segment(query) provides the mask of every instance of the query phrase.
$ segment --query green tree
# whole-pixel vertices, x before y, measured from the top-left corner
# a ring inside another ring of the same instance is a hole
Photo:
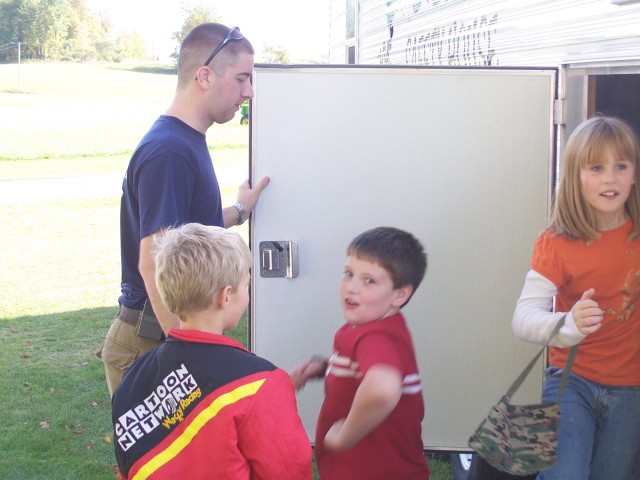
[[[92,13],[87,6],[85,0],[68,0],[71,7],[69,29],[68,33],[69,59],[76,61],[88,61],[98,59],[98,46],[109,40],[107,33],[99,17]]]
[[[35,22],[37,9],[34,0],[3,0],[0,4],[0,45],[5,45],[22,43],[22,56],[27,57],[34,53],[39,42],[33,32],[32,26]],[[8,50],[3,50],[3,56],[5,61],[17,61],[17,49],[12,48]]]
[[[140,35],[136,32],[131,33],[126,33],[118,35],[117,44],[117,52],[116,61],[121,61],[133,59],[140,59],[144,60],[148,58],[144,42]]]
[[[38,17],[38,4],[37,0],[15,0],[18,5],[18,14],[19,18],[17,20],[19,41],[23,42],[22,54],[27,58],[42,58],[42,51],[43,39],[39,37],[37,29]]]
[[[65,60],[82,61],[97,58],[104,59],[99,51],[115,52],[113,41],[109,39],[107,27],[111,25],[93,14],[88,8],[85,0],[0,0],[0,46],[7,44],[11,47],[19,42],[21,43],[21,58],[26,59]],[[0,51],[0,61],[8,62],[17,60],[17,48],[7,48]]]
[[[45,60],[52,59],[58,60],[64,58],[65,45],[68,39],[70,21],[71,7],[67,0],[40,0],[37,11],[35,29],[40,40],[42,56]]]
[[[289,54],[283,46],[266,43],[263,46],[263,60],[265,63],[276,64],[289,64],[290,62]]]
[[[109,61],[115,61],[117,57],[116,45],[110,36],[112,29],[112,20],[106,12],[98,12],[98,16],[97,20],[99,27],[97,31],[101,33],[93,39],[96,49],[96,55],[98,60]]]
[[[221,18],[215,11],[205,4],[201,3],[192,8],[183,4],[182,9],[184,13],[185,17],[181,30],[177,31],[172,34],[172,38],[176,41],[178,45],[172,55],[176,59],[178,56],[179,45],[183,42],[182,41],[191,30],[202,23],[215,22],[221,22]]]
[[[19,5],[17,1],[4,0],[0,0],[0,62],[14,61],[17,57],[17,43],[22,40],[20,33],[21,18],[19,14]]]

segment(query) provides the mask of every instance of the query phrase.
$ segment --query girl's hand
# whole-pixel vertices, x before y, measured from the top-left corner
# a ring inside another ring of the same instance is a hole
[[[588,335],[595,332],[601,327],[604,313],[592,298],[595,293],[595,289],[591,288],[583,293],[581,299],[572,307],[572,313],[575,324],[581,334]]]

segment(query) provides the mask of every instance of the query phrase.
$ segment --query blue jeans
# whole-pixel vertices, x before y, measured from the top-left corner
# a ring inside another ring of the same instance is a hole
[[[640,459],[640,387],[626,387],[602,385],[589,381],[572,373],[560,403],[561,415],[558,434],[557,464],[538,473],[538,480],[631,480],[640,478],[640,471],[634,470]],[[542,398],[543,403],[556,401],[562,369],[557,367],[550,367],[546,370]]]

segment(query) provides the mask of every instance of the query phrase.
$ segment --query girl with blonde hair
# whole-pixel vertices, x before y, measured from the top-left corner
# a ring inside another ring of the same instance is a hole
[[[529,272],[515,310],[512,325],[515,334],[522,339],[540,344],[546,343],[558,321],[564,317],[564,324],[551,343],[542,396],[543,403],[556,402],[560,379],[571,346],[578,344],[577,353],[569,381],[560,403],[561,416],[558,435],[558,461],[555,465],[538,473],[539,480],[628,480],[640,474],[633,471],[640,454],[640,310],[637,304],[640,297],[640,177],[638,141],[633,131],[625,122],[615,118],[599,116],[585,121],[573,132],[567,143],[559,186],[549,226],[540,234],[535,243]]]

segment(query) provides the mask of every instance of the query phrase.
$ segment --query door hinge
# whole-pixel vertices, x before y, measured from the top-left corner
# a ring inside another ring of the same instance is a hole
[[[553,119],[555,125],[563,125],[566,123],[565,114],[565,103],[564,99],[555,99],[553,107]]]

